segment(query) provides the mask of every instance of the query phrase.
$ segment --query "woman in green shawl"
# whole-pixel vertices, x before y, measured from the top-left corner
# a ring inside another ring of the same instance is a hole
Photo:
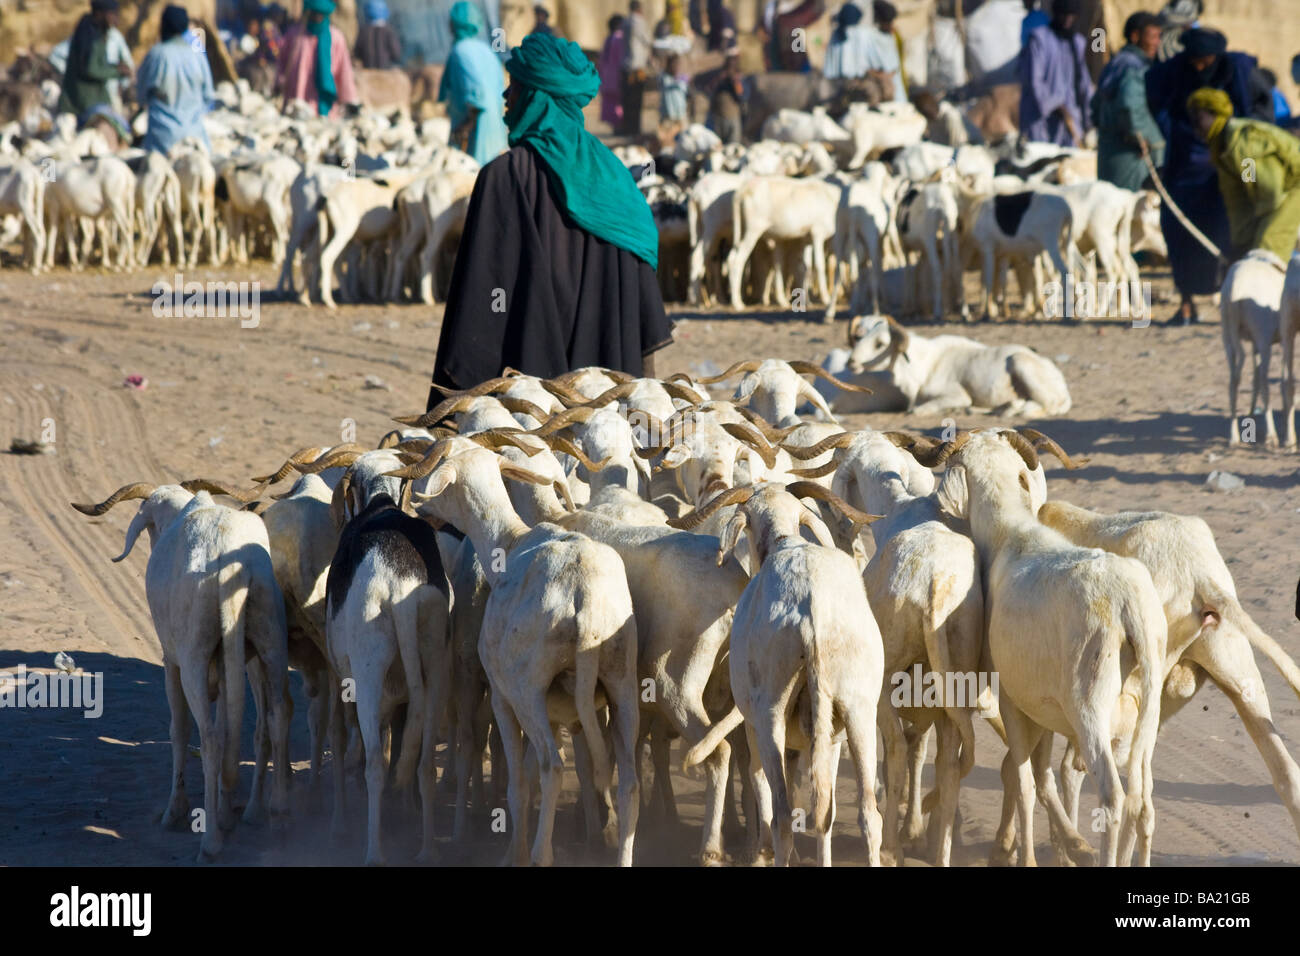
[[[546,378],[586,365],[599,365],[636,375],[651,374],[649,355],[671,341],[671,324],[666,317],[657,282],[658,235],[651,212],[628,169],[583,126],[582,108],[599,91],[599,75],[580,48],[571,41],[531,33],[505,63],[511,79],[505,100],[510,149],[481,170],[473,192],[451,282],[433,376],[434,386],[466,389],[511,367]],[[431,389],[429,408],[442,398],[437,387]]]

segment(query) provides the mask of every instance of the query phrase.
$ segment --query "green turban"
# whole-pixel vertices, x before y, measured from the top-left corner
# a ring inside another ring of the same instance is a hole
[[[469,0],[460,0],[452,6],[450,13],[451,28],[455,41],[476,36],[483,32],[483,25],[478,7]]]
[[[637,256],[655,268],[658,260],[658,233],[649,207],[628,169],[597,138],[585,130],[581,108],[600,91],[599,75],[578,44],[548,35],[532,33],[512,53],[506,64],[513,85],[521,87],[517,101],[505,116],[510,145],[528,144],[543,161],[555,200],[580,228]]]
[[[1207,140],[1212,140],[1222,131],[1228,119],[1232,117],[1234,109],[1229,95],[1223,90],[1210,87],[1202,87],[1193,92],[1186,102],[1186,107],[1189,112],[1204,111],[1214,114],[1216,118],[1208,133]]]
[[[327,115],[337,99],[337,87],[331,70],[332,48],[332,40],[329,17],[335,11],[335,3],[331,0],[304,0],[304,11],[322,14],[322,19],[317,23],[308,25],[306,30],[317,38],[317,52],[315,78],[318,97],[318,111],[321,116]]]

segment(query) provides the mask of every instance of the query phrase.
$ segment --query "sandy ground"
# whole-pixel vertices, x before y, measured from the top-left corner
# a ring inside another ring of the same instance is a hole
[[[70,652],[83,670],[104,673],[104,715],[92,720],[70,710],[0,710],[0,761],[8,781],[0,791],[0,864],[189,864],[198,850],[196,836],[159,830],[171,764],[159,651],[143,596],[147,543],[115,565],[133,509],[128,505],[92,521],[68,508],[69,501],[97,500],[127,481],[168,482],[201,475],[238,481],[270,469],[298,446],[336,444],[351,419],[361,440],[378,439],[394,414],[423,410],[442,310],[419,307],[345,307],[336,312],[263,301],[259,327],[241,330],[237,318],[156,318],[148,289],[169,270],[156,268],[133,275],[0,272],[0,437],[36,439],[52,425],[57,455],[0,455],[0,670],[52,666],[56,652]],[[1068,419],[1035,423],[1092,463],[1074,474],[1049,466],[1050,495],[1102,510],[1155,508],[1203,516],[1212,525],[1248,612],[1298,657],[1300,628],[1292,617],[1293,587],[1300,561],[1295,457],[1255,447],[1228,450],[1224,365],[1217,324],[1175,330],[1111,323],[980,324],[961,330],[984,342],[1022,342],[1061,362],[1075,401]],[[1163,730],[1155,756],[1157,820],[1154,861],[1160,865],[1300,862],[1300,842],[1227,698],[1210,685]],[[829,326],[786,314],[680,313],[676,342],[659,357],[658,373],[707,372],[751,356],[818,360],[844,337],[845,322]],[[223,858],[230,863],[360,863],[365,793],[356,779],[349,790],[354,839],[340,846],[328,841],[328,818],[303,787],[295,788],[293,823],[280,834],[241,825]],[[984,864],[1001,800],[1001,743],[981,724],[976,767],[963,784],[958,864]],[[683,819],[673,826],[644,817],[637,845],[638,862],[688,865],[698,842],[701,783],[674,774]],[[840,864],[862,862],[848,766],[842,769],[835,853]],[[1300,706],[1277,673],[1263,670],[1276,724],[1290,742],[1300,741]],[[468,848],[443,850],[451,862],[495,862],[506,842],[482,819]],[[556,841],[561,862],[604,860],[578,846],[571,787],[562,806]],[[394,813],[388,850],[394,863],[413,858],[416,821],[402,822]],[[847,424],[935,429],[941,420],[882,415],[849,419]],[[1245,478],[1246,489],[1227,496],[1202,489],[1213,469],[1227,469]],[[295,676],[294,756],[307,757],[304,698]],[[191,804],[201,805],[201,766],[194,756],[186,769]],[[1039,859],[1050,861],[1045,816],[1038,810]],[[149,379],[143,392],[122,386],[129,374]],[[992,423],[977,415],[954,416],[961,427]],[[364,387],[367,375],[378,376],[389,389]],[[255,275],[269,289],[274,277],[264,268]],[[1083,819],[1094,803],[1087,785]]]

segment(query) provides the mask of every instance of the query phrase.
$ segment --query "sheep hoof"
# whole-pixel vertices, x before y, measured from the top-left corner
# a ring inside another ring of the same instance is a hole
[[[700,865],[706,867],[715,867],[722,866],[724,862],[724,855],[720,849],[710,848],[702,852],[700,858]]]
[[[990,853],[989,862],[989,867],[1008,867],[1012,865],[1014,847],[1003,847],[995,845]]]

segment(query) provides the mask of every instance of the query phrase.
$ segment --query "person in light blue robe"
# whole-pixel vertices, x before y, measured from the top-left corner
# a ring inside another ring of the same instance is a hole
[[[188,30],[188,15],[182,7],[170,6],[163,11],[160,33],[161,39],[147,54],[137,73],[137,95],[148,111],[148,129],[142,145],[144,149],[167,153],[173,145],[186,138],[197,138],[209,152],[211,148],[202,120],[215,96],[210,68],[204,54],[196,49]]]
[[[505,79],[501,60],[482,36],[483,27],[477,6],[467,0],[461,0],[451,8],[451,24],[455,41],[445,66],[439,92],[439,101],[446,101],[452,128],[451,142],[473,156],[481,165],[485,165],[508,148],[507,135],[503,114]]]

